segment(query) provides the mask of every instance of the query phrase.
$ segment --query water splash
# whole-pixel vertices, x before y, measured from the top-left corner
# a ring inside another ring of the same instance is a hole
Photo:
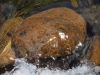
[[[47,68],[38,68],[34,65],[29,63],[24,59],[16,59],[15,65],[13,66],[15,66],[9,73],[8,71],[3,74],[0,75],[96,75],[99,71],[100,73],[100,67],[96,67],[98,66],[94,67],[94,68],[86,64],[81,65],[77,67],[67,70],[61,70],[57,69],[51,70]]]

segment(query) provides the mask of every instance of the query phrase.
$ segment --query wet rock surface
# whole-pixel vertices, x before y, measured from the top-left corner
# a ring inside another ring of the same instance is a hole
[[[84,43],[86,36],[86,24],[83,18],[78,14],[72,10],[67,8],[61,7],[60,8],[56,8],[50,9],[46,11],[41,12],[38,14],[32,16],[24,20],[22,24],[20,26],[15,32],[15,33],[12,38],[12,44],[17,57],[21,57],[20,58],[24,57],[31,61],[32,62],[38,65],[41,61],[42,62],[46,63],[45,65],[47,66],[51,64],[52,66],[53,68],[54,64],[57,68],[56,62],[55,62],[57,57],[57,59],[59,67],[61,66],[60,63],[64,66],[64,63],[67,63],[69,56],[74,54],[75,53],[75,49],[83,45],[81,44]],[[63,61],[62,62],[63,57],[65,61]],[[41,65],[43,63],[39,64]],[[50,63],[50,64],[46,64],[48,63]],[[50,58],[50,62],[49,60]],[[66,67],[66,64],[65,65]]]
[[[28,62],[30,62],[36,65],[38,66],[36,67],[42,67],[57,68],[66,69],[70,68],[79,64],[80,60],[78,59],[74,56],[72,55],[76,54],[75,50],[79,48],[83,45],[86,40],[87,34],[87,29],[86,24],[83,18],[78,14],[70,9],[60,7],[62,8],[55,8],[47,10],[31,16],[27,18],[22,22],[24,23],[19,24],[19,27],[16,29],[10,30],[13,32],[11,36],[11,34],[7,33],[7,37],[8,36],[12,37],[11,42],[12,40],[12,49],[15,51],[16,57],[22,58],[23,57],[28,59]],[[99,65],[99,46],[100,44],[94,41],[95,42],[91,42],[91,44],[93,43],[91,58],[88,59],[90,59],[97,65]],[[93,31],[94,33],[98,35],[100,31],[99,30],[98,28],[100,27],[98,23],[96,23],[96,26],[93,26],[94,23],[90,25],[98,32]],[[16,22],[12,22],[11,20],[11,24],[17,24],[17,20]],[[1,59],[5,59],[6,56],[3,56],[4,58],[1,57]],[[0,42],[1,44],[5,39],[1,41]],[[3,61],[4,64],[7,61]],[[88,22],[90,23],[90,19]],[[10,66],[8,64],[8,63],[6,65]],[[92,30],[90,27],[89,29]],[[94,27],[98,26],[97,27],[97,28]],[[2,36],[1,33],[0,36]],[[84,45],[87,46],[89,45]],[[4,45],[3,48],[5,47]],[[83,50],[85,49],[80,49]],[[88,17],[90,17],[89,15]],[[93,19],[92,21],[94,21]],[[90,38],[92,38],[91,36]],[[94,39],[96,39],[95,37]],[[6,40],[8,40],[7,38]],[[2,70],[1,68],[0,70]],[[9,22],[8,23],[9,25]],[[1,50],[2,52],[2,49]]]

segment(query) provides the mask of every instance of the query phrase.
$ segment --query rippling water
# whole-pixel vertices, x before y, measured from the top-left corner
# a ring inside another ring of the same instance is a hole
[[[3,74],[0,75],[97,75],[98,72],[100,72],[100,67],[97,66],[95,67],[92,66],[92,67],[87,64],[84,64],[79,66],[75,68],[70,69],[66,71],[67,70],[61,70],[57,69],[51,70],[47,68],[37,68],[36,66],[29,63],[24,59],[16,59],[16,62],[14,66],[15,66],[9,73],[8,71]]]

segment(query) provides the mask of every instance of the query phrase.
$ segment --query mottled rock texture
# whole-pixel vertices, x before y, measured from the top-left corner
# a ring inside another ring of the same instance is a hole
[[[30,17],[24,20],[24,21],[15,33],[15,35],[13,37],[13,41],[15,46],[15,50],[17,54],[17,56],[22,57],[28,56],[37,58],[40,57],[53,57],[64,56],[70,54],[71,54],[75,51],[73,51],[78,44],[79,42],[83,42],[85,40],[86,30],[86,25],[84,19],[78,14],[70,9],[61,7],[63,8],[55,8],[47,10],[35,15],[33,15]]]
[[[86,35],[86,24],[83,18],[78,14],[74,11],[70,9],[64,7],[60,7],[58,8],[53,8],[39,13],[31,16],[25,19],[18,29],[16,30],[14,36],[13,34],[12,43],[13,47],[17,57],[25,57],[34,62],[35,61],[37,62],[38,59],[44,60],[49,58],[53,58],[54,59],[60,57],[68,57],[73,54],[74,54],[76,47],[77,49],[80,42],[81,44],[85,41]],[[47,62],[46,60],[45,62]],[[55,65],[54,63],[53,65]]]

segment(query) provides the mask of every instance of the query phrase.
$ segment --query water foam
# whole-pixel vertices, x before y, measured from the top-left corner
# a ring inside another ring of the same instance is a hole
[[[74,68],[67,70],[58,70],[60,69],[51,70],[47,68],[38,68],[34,65],[29,63],[24,59],[16,59],[16,62],[14,66],[15,66],[10,72],[6,72],[3,74],[1,75],[96,75],[99,71],[100,73],[100,67],[92,67],[86,64],[81,65],[75,68]]]

